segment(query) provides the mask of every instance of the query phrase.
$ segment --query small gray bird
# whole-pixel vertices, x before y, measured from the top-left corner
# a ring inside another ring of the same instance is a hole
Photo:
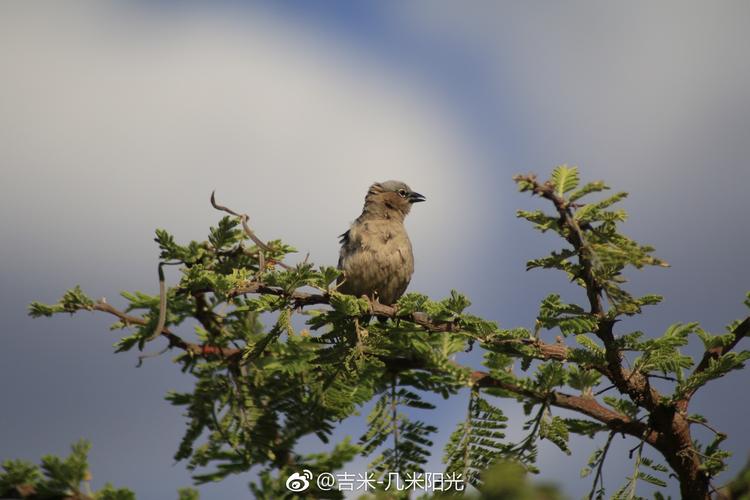
[[[409,212],[413,203],[425,201],[425,197],[411,190],[408,185],[399,181],[390,180],[385,182],[375,183],[368,189],[362,213],[352,224],[349,230],[340,236],[341,249],[337,267],[345,273],[339,279],[339,292],[359,296],[365,295],[385,305],[392,305],[403,295],[409,283],[414,270],[414,261],[411,243],[403,224],[404,219]]]

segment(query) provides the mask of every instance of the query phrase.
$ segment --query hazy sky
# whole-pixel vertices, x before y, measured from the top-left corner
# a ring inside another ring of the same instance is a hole
[[[94,482],[129,486],[145,499],[175,498],[175,489],[191,482],[183,464],[171,462],[184,426],[180,413],[161,399],[168,389],[189,389],[189,381],[166,359],[151,360],[135,370],[135,354],[112,355],[110,318],[90,315],[31,321],[25,314],[30,300],[54,301],[67,288],[79,282],[91,295],[115,302],[122,288],[156,292],[154,227],[166,227],[181,240],[202,239],[219,216],[207,203],[212,188],[221,202],[248,213],[262,238],[283,238],[319,264],[335,264],[338,236],[358,214],[367,186],[375,180],[402,179],[429,199],[415,208],[407,223],[415,249],[417,267],[411,288],[439,298],[455,287],[473,298],[472,312],[510,326],[530,326],[542,296],[571,290],[560,276],[523,272],[526,259],[544,254],[554,244],[514,218],[515,209],[540,206],[517,192],[510,176],[530,170],[545,175],[559,163],[579,164],[585,180],[603,178],[616,188],[629,191],[627,234],[654,246],[673,268],[631,273],[632,291],[662,293],[666,303],[621,328],[657,333],[673,322],[697,320],[713,332],[746,313],[741,299],[750,286],[748,202],[750,143],[750,4],[743,2],[351,2],[253,4],[217,2],[202,6],[177,2],[93,2],[0,3],[0,231],[0,310],[5,318],[0,369],[5,408],[0,414],[0,458],[38,459],[43,453],[63,453],[79,436],[91,439]],[[748,374],[735,373],[716,383],[691,406],[729,434],[728,447],[735,452],[729,477],[745,461],[750,445],[744,417],[750,405],[738,397]],[[572,459],[545,445],[540,457],[543,479],[555,480],[574,498],[588,490],[589,482],[576,480],[593,443],[577,439]],[[247,497],[247,476],[200,488],[204,499]],[[617,488],[631,469],[622,452],[633,445],[623,441],[606,474],[609,488]],[[440,446],[464,410],[458,400],[438,416]],[[500,404],[519,428],[520,410],[506,400]],[[357,436],[360,428],[351,423],[343,430]]]

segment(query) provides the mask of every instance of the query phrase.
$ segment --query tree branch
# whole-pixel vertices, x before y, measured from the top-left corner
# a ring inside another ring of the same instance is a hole
[[[571,207],[565,199],[556,193],[554,184],[550,182],[540,183],[533,174],[514,176],[515,181],[529,184],[533,193],[551,201],[559,215],[559,226],[568,229],[560,233],[571,245],[576,252],[582,271],[582,278],[590,306],[590,313],[597,318],[597,327],[595,334],[603,341],[608,367],[607,375],[621,392],[629,395],[636,404],[652,411],[659,403],[661,395],[650,386],[648,379],[638,372],[631,372],[622,366],[622,354],[614,344],[613,328],[615,320],[607,318],[602,299],[603,288],[596,279],[592,260],[593,254],[585,240],[582,229],[575,220],[571,211]]]
[[[273,287],[257,282],[247,282],[229,293],[229,297],[235,297],[241,295],[253,293],[280,296],[291,300],[297,308],[309,305],[329,305],[331,297],[329,293],[310,293],[297,290],[289,293],[280,288]],[[399,315],[397,307],[385,305],[365,297],[369,301],[372,314],[382,317],[394,319],[400,318],[417,324],[430,332],[453,332],[461,330],[459,325],[454,322],[446,322],[434,321],[426,314],[422,312],[415,312],[408,315]]]
[[[711,359],[715,359],[722,356],[733,349],[742,339],[750,334],[750,317],[747,317],[733,330],[734,338],[731,343],[730,343],[725,346],[712,348],[706,351],[701,361],[696,368],[693,373],[698,373],[704,371],[708,366]]]
[[[502,389],[532,401],[550,404],[557,407],[577,412],[590,417],[606,425],[613,431],[630,435],[640,439],[648,429],[647,442],[653,445],[656,441],[658,434],[649,430],[646,424],[642,423],[614,410],[601,405],[594,397],[585,395],[578,396],[554,391],[544,393],[493,377],[487,372],[469,368],[451,360],[451,366],[456,369],[469,372],[469,378],[473,387]],[[408,357],[390,357],[382,355],[376,355],[391,371],[420,370],[434,372],[439,370],[423,360],[414,356]]]
[[[240,219],[245,234],[255,243],[258,248],[259,269],[259,273],[262,273],[265,269],[265,257],[263,252],[270,252],[273,250],[251,230],[248,224],[249,218],[248,214],[240,214],[224,206],[217,204],[215,200],[215,191],[212,191],[210,201],[212,206],[216,209],[237,217]],[[277,264],[285,269],[291,269],[292,267],[280,261],[273,261]]]
[[[555,391],[543,394],[527,388],[491,377],[488,373],[481,371],[473,371],[470,379],[481,387],[502,389],[538,402],[547,402],[554,406],[574,411],[588,416],[606,425],[612,430],[640,438],[648,429],[645,423],[634,420],[627,416],[602,405],[593,396],[577,396]],[[657,436],[655,432],[649,430],[647,440],[651,445],[656,442]]]
[[[555,191],[555,185],[549,182],[539,183],[533,174],[527,175],[517,175],[513,178],[516,182],[523,181],[532,185],[532,192],[552,202],[559,215],[559,223],[561,227],[568,227],[568,235],[563,235],[566,240],[573,246],[577,253],[583,270],[582,278],[586,285],[586,290],[591,309],[591,314],[601,318],[605,312],[601,298],[602,288],[598,285],[593,272],[593,266],[590,258],[584,255],[588,251],[582,231],[573,218],[569,205],[565,199],[557,195]]]
[[[643,435],[645,425],[617,412],[603,406],[590,396],[575,396],[563,393],[554,392],[544,395],[529,389],[493,378],[489,373],[481,371],[472,371],[470,375],[471,381],[479,387],[503,389],[523,397],[541,402],[546,401],[555,406],[579,412],[599,421],[616,431],[639,437]],[[240,349],[197,344],[188,342],[165,327],[160,334],[169,340],[169,347],[176,347],[192,354],[207,358],[219,358],[236,359],[242,354]],[[129,315],[105,302],[97,301],[92,309],[114,315],[126,324],[145,325],[149,322],[141,317]],[[565,360],[568,350],[566,346],[547,344],[531,338],[529,342],[517,341],[524,344],[530,343],[540,348],[540,352],[549,359]],[[406,358],[381,358],[391,370],[422,369],[430,369],[424,363],[416,359]],[[414,321],[430,331],[452,331],[443,325],[451,325],[450,329],[456,327],[454,323],[434,323],[425,313],[415,313],[410,316],[419,321]],[[306,304],[328,304],[328,296],[295,291],[292,296]],[[281,296],[280,290],[256,283],[238,290],[236,295],[244,293],[270,293]],[[396,318],[396,308],[374,303],[376,313]],[[454,362],[456,368],[466,370],[470,369]]]
[[[706,370],[709,364],[712,359],[717,359],[729,352],[744,338],[750,334],[750,316],[747,317],[733,330],[734,338],[730,343],[724,346],[719,346],[706,350],[701,360],[694,370],[691,376]],[[686,412],[690,401],[697,389],[696,388],[686,393],[677,403],[679,411]]]
[[[198,344],[185,341],[179,336],[170,331],[167,327],[163,327],[160,334],[169,340],[169,347],[176,347],[192,354],[207,358],[215,357],[232,358],[238,357],[241,351],[237,349]],[[92,307],[93,310],[104,312],[115,316],[127,325],[130,324],[146,326],[149,322],[141,317],[129,315],[105,302],[100,300],[95,303]]]
[[[229,298],[252,293],[272,295],[288,298],[293,301],[296,307],[302,307],[310,305],[329,305],[331,296],[327,293],[310,293],[296,290],[289,294],[282,289],[255,282],[248,282],[229,293]],[[385,305],[367,298],[370,304],[370,310],[375,315],[392,319],[400,319],[412,322],[420,326],[430,333],[457,332],[461,330],[460,325],[454,322],[436,321],[423,312],[414,312],[407,315],[399,315],[397,307]],[[571,350],[563,344],[554,344],[531,338],[529,339],[500,339],[490,342],[496,345],[506,345],[533,346],[537,351],[536,359],[566,361]],[[169,340],[170,347],[176,347],[190,353],[208,357],[215,356],[228,358],[237,356],[241,350],[234,348],[224,348],[210,345],[189,343],[163,326],[160,334]],[[218,326],[208,310],[201,290],[192,293],[196,299],[197,317],[208,331],[215,332]],[[145,325],[149,322],[141,317],[128,315],[104,301],[95,302],[93,309],[114,315],[127,324]]]
[[[414,312],[407,315],[399,314],[398,308],[394,306],[384,305],[367,297],[362,297],[368,300],[372,314],[385,318],[405,320],[417,324],[430,333],[455,332],[461,331],[460,325],[450,321],[436,321],[423,312]],[[295,307],[303,307],[309,305],[329,305],[331,297],[328,293],[310,293],[296,290],[289,294],[282,289],[255,282],[247,282],[229,293],[229,298],[252,293],[272,295],[288,298],[294,302]],[[570,354],[570,348],[563,344],[555,343],[547,343],[535,338],[527,339],[498,339],[487,343],[498,345],[521,345],[534,347],[537,351],[536,359],[566,361]]]

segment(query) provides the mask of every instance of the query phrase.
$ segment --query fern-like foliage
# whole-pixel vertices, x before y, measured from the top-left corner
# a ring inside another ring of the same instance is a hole
[[[551,182],[553,185],[558,196],[562,196],[566,193],[575,189],[578,185],[580,181],[577,167],[569,167],[566,165],[561,165],[554,169],[551,175]]]
[[[507,418],[500,409],[494,406],[481,396],[478,390],[473,390],[470,397],[467,416],[465,421],[459,423],[446,445],[443,460],[446,464],[446,473],[461,474],[464,479],[477,488],[481,487],[480,475],[498,460],[511,456],[511,446],[504,442]]]
[[[638,481],[644,482],[657,487],[664,487],[667,485],[666,481],[659,476],[668,472],[667,467],[654,461],[643,455],[643,442],[637,447],[634,462],[634,467],[632,475],[628,477],[626,482],[621,488],[616,491],[612,497],[615,500],[641,500],[646,498],[637,495]]]
[[[394,378],[390,389],[378,400],[368,417],[369,430],[360,439],[363,455],[370,455],[380,448],[382,452],[370,463],[370,468],[379,479],[391,472],[398,473],[401,477],[425,472],[423,467],[429,456],[432,443],[429,436],[437,431],[437,427],[413,420],[400,411],[401,407],[426,410],[435,408],[432,404],[424,402],[419,395],[404,388],[398,389]],[[386,444],[387,440],[392,440],[391,447]]]
[[[91,485],[92,475],[89,469],[88,455],[91,445],[87,440],[80,440],[71,446],[71,453],[66,457],[48,455],[42,456],[40,466],[24,460],[4,460],[0,466],[0,498],[21,498],[31,500],[65,499],[80,500],[136,500],[134,492],[126,488],[116,488],[107,482],[99,491],[93,491]],[[192,494],[192,500],[199,500],[197,491],[190,488],[182,488],[179,493],[179,499],[187,498],[183,495]]]
[[[720,447],[726,436],[720,433],[707,446],[691,439],[690,425],[711,426],[705,417],[688,416],[691,395],[711,381],[743,367],[750,354],[736,347],[750,331],[750,318],[732,323],[726,333],[709,334],[696,323],[675,323],[660,335],[620,329],[628,318],[661,301],[658,295],[635,296],[627,290],[626,271],[652,266],[667,267],[666,262],[653,256],[653,248],[636,242],[620,231],[628,215],[620,206],[628,194],[601,195],[610,188],[602,181],[582,183],[577,167],[558,166],[544,182],[531,175],[515,177],[519,190],[544,198],[554,209],[518,211],[517,216],[530,222],[535,229],[557,235],[561,244],[545,255],[531,257],[526,269],[553,269],[565,273],[578,295],[548,293],[528,327],[500,327],[497,322],[470,314],[471,300],[456,290],[438,301],[418,293],[407,293],[394,306],[339,293],[334,285],[341,272],[330,266],[316,266],[306,260],[294,265],[284,263],[295,249],[279,240],[263,242],[247,227],[247,216],[223,216],[202,241],[179,242],[165,229],[155,231],[161,265],[176,265],[180,276],[160,295],[122,291],[123,308],[92,298],[76,285],[52,305],[33,301],[28,312],[35,317],[94,310],[116,316],[112,329],[125,331],[114,347],[116,353],[143,350],[157,337],[179,353],[173,360],[195,382],[191,391],[168,394],[167,401],[183,409],[187,427],[174,458],[187,464],[197,482],[215,481],[255,468],[260,479],[251,486],[256,498],[281,498],[289,493],[285,480],[295,471],[334,472],[359,453],[372,458],[371,468],[378,474],[422,472],[428,460],[435,431],[433,406],[422,397],[428,393],[456,399],[464,388],[470,389],[469,408],[445,447],[446,468],[487,492],[503,490],[486,472],[493,469],[535,471],[540,442],[549,442],[568,455],[570,433],[589,436],[621,434],[638,443],[633,472],[618,495],[634,499],[639,481],[659,488],[664,482],[664,465],[641,453],[647,445],[673,466],[684,496],[708,491],[710,480],[724,469],[728,453]],[[364,433],[356,445],[345,438],[324,454],[306,455],[299,451],[299,440],[312,436],[327,445],[340,421],[355,416],[372,404]],[[505,420],[500,401],[521,402],[528,419],[518,425],[525,433],[519,442],[504,441]],[[585,471],[594,475],[592,499],[606,495],[602,469],[609,444],[595,451]],[[457,354],[481,348],[484,368],[459,364]],[[2,477],[39,478],[24,464],[11,463]],[[690,341],[701,340],[706,353],[698,362],[683,352]],[[341,497],[340,492],[323,491],[313,484],[308,494],[314,497]],[[45,473],[56,475],[62,464],[50,461]],[[651,381],[656,377],[670,389],[662,394]],[[578,412],[577,418],[559,410]]]

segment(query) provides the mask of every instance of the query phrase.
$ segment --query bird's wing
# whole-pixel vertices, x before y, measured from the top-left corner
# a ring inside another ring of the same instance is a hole
[[[344,257],[347,253],[347,249],[350,243],[350,231],[348,230],[339,236],[339,243],[341,244],[341,248],[339,254],[339,259],[337,265],[337,269],[343,269],[343,263]]]
[[[347,230],[347,231],[340,235],[339,236],[339,243],[343,246],[349,244],[350,230]]]

